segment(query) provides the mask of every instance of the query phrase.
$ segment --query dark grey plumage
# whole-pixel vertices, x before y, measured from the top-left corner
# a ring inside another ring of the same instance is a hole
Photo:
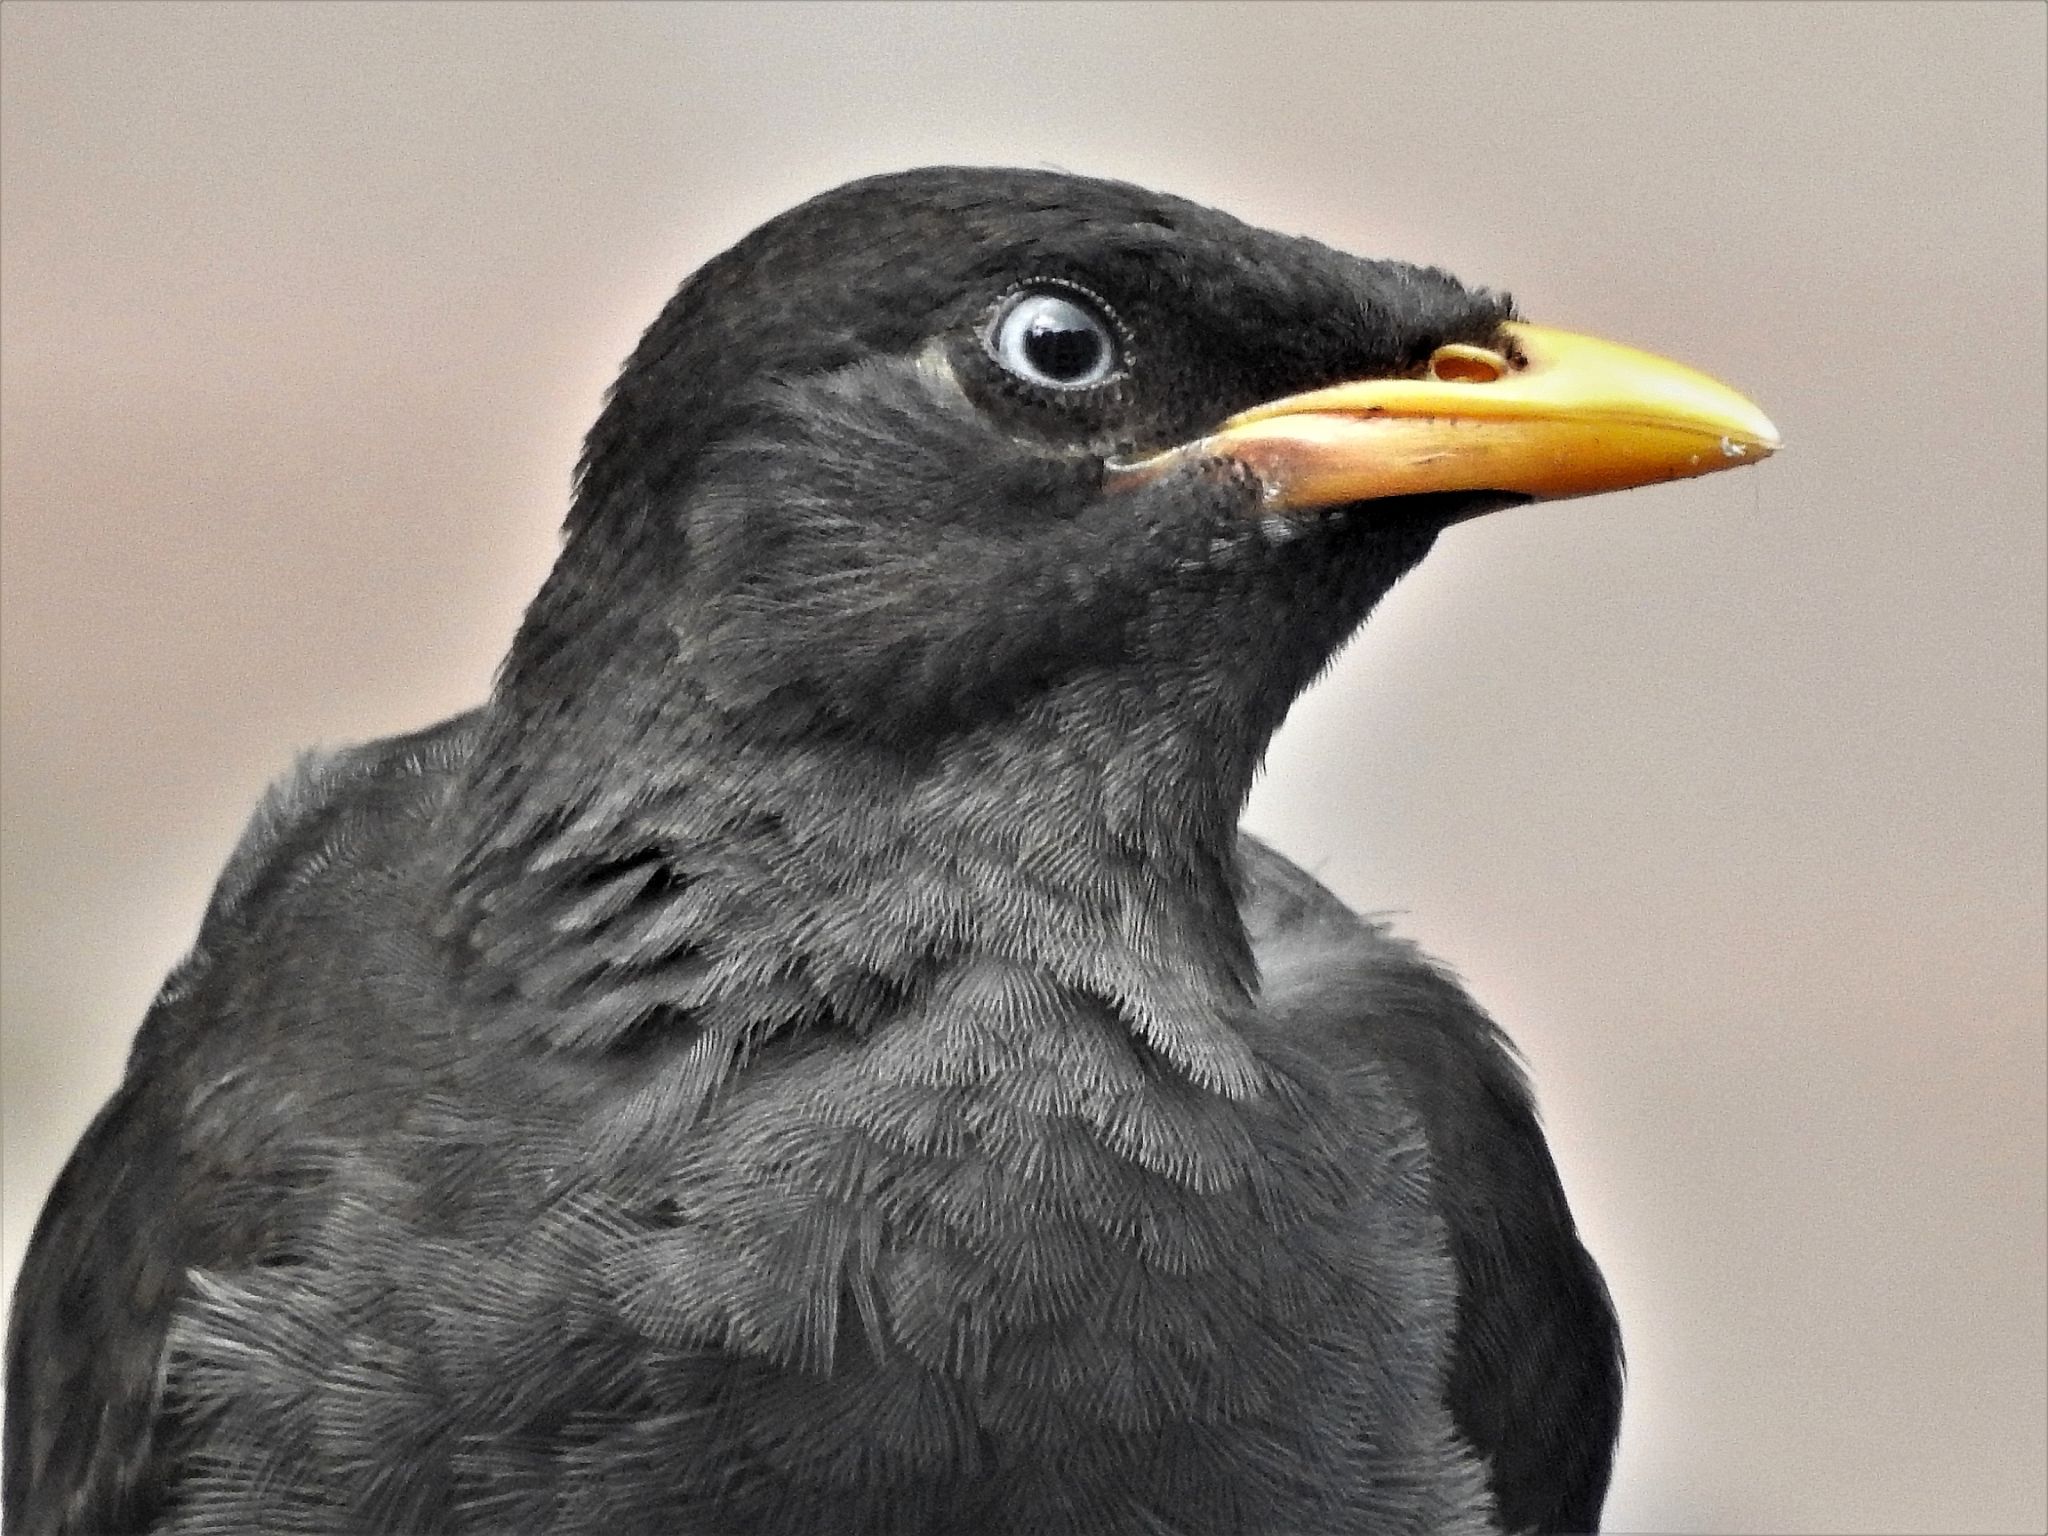
[[[1407,498],[1284,526],[1256,515],[1256,486],[1200,466],[1109,496],[1103,462],[1180,442],[1250,403],[1337,379],[1402,373],[1443,343],[1492,337],[1509,307],[1439,273],[1353,258],[1138,189],[1046,173],[934,170],[854,184],[784,215],[691,278],[642,342],[590,437],[564,550],[483,709],[425,732],[311,762],[267,801],[138,1039],[128,1076],[53,1191],[20,1283],[9,1344],[6,1507],[9,1531],[1266,1532],[1588,1529],[1598,1521],[1620,1398],[1617,1338],[1505,1042],[1453,981],[1234,828],[1256,762],[1292,699],[1470,497]],[[1033,392],[989,356],[989,317],[1019,283],[1067,284],[1114,310],[1127,366],[1098,389]]]

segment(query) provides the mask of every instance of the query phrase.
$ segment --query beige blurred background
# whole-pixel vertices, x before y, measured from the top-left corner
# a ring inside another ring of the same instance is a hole
[[[1793,446],[1763,470],[1466,524],[1400,589],[1277,741],[1251,824],[1459,966],[1530,1056],[1569,1186],[1625,1316],[1634,1380],[1610,1527],[1625,1531],[2041,1531],[2044,1526],[2044,342],[2044,9],[2039,6],[852,7],[7,5],[4,9],[4,368],[5,1256],[8,1281],[59,1161],[117,1078],[127,1041],[261,789],[297,748],[407,729],[476,701],[550,555],[579,434],[639,329],[689,268],[783,206],[852,175],[931,161],[1042,163],[1140,180],[1362,251],[1429,260],[1514,291],[1531,317],[1664,350],[1744,387],[1779,420]]]

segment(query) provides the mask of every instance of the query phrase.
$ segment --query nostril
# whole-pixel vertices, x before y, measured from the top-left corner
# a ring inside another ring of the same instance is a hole
[[[1438,348],[1429,361],[1429,373],[1432,378],[1445,382],[1488,383],[1496,381],[1508,371],[1508,361],[1499,352],[1458,343]]]

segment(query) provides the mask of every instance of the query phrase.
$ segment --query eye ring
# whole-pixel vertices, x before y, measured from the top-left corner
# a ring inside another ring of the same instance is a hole
[[[1035,387],[1069,394],[1094,389],[1119,377],[1127,367],[1127,348],[1121,328],[1106,304],[1087,290],[1065,282],[1036,281],[1018,288],[999,303],[983,338],[989,356],[1014,377]]]

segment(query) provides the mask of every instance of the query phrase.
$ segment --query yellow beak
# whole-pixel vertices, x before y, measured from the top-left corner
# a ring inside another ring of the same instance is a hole
[[[1540,499],[1565,498],[1694,476],[1761,460],[1782,445],[1777,429],[1752,402],[1699,372],[1642,351],[1571,333],[1512,322],[1503,326],[1499,349],[1456,345],[1438,349],[1422,377],[1351,382],[1278,399],[1240,413],[1203,438],[1113,471],[1113,476],[1147,480],[1189,458],[1227,457],[1246,464],[1266,486],[1266,510],[1285,513],[1386,497],[1442,492],[1504,492]]]

